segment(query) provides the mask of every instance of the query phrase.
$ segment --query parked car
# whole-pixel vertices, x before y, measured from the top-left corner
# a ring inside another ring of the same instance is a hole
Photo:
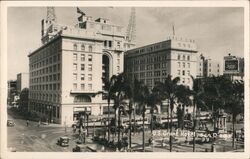
[[[69,146],[69,142],[70,138],[66,136],[62,136],[64,137],[61,137],[57,140],[57,144],[64,147],[65,146]]]
[[[12,120],[7,120],[7,126],[10,127],[14,127],[15,125],[14,121]]]
[[[73,148],[72,151],[75,152],[93,152],[85,145],[75,145],[77,146]]]

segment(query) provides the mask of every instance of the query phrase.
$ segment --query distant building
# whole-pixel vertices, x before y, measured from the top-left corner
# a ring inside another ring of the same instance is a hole
[[[194,40],[180,38],[174,37],[169,37],[167,40],[160,42],[140,47],[135,49],[129,50],[125,53],[125,71],[128,75],[131,80],[136,79],[141,81],[148,86],[149,90],[153,88],[157,82],[164,82],[168,75],[173,76],[171,78],[180,77],[180,84],[186,85],[192,88],[192,77],[190,76],[196,77],[197,71],[197,46]],[[161,106],[162,107],[158,107],[158,113],[168,113],[168,107],[169,103],[165,100]],[[176,106],[173,110],[176,111]]]
[[[208,77],[216,76],[220,76],[222,71],[221,70],[221,66],[220,62],[210,59],[212,58],[208,58],[204,57],[202,54],[198,57],[197,68],[197,76],[195,77],[199,78]]]
[[[51,121],[63,124],[70,124],[86,113],[93,115],[99,115],[107,113],[107,100],[100,94],[96,94],[103,90],[103,83],[102,78],[109,78],[113,75],[123,72],[124,61],[123,60],[125,50],[135,45],[126,41],[125,31],[122,26],[114,25],[107,19],[103,18],[99,18],[95,20],[90,16],[86,16],[82,11],[81,15],[78,19],[78,24],[75,26],[64,26],[57,24],[54,17],[48,16],[46,20],[42,20],[42,36],[41,40],[43,45],[31,53],[29,55],[30,77],[29,104],[29,111],[34,111],[38,113],[42,116],[46,116]]]
[[[234,56],[230,54],[227,55],[229,56],[224,56],[224,64],[223,75],[228,77],[233,80],[244,80],[244,58]]]
[[[17,79],[16,81],[17,91],[19,95],[24,88],[29,88],[29,73],[19,73],[18,75],[17,73]]]
[[[151,89],[155,86],[156,83],[160,81],[163,82],[168,75],[173,76],[171,78],[180,77],[182,84],[192,87],[192,80],[191,76],[196,77],[197,72],[196,68],[197,60],[197,48],[196,44],[194,40],[190,40],[174,37],[168,38],[168,40],[140,47],[135,49],[129,50],[125,53],[125,70],[130,78],[133,79],[135,78],[143,82]]]
[[[13,105],[14,103],[12,102],[16,102],[17,98],[18,97],[14,97],[17,96],[17,81],[15,80],[9,80],[8,83],[8,97],[7,101],[8,105]]]

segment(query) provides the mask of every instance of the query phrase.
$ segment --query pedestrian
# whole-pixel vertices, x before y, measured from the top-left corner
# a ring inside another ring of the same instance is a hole
[[[73,133],[76,133],[76,125],[74,123],[73,128]]]
[[[38,126],[39,128],[41,123],[39,119],[37,127]]]
[[[27,127],[29,126],[29,120],[26,121]]]

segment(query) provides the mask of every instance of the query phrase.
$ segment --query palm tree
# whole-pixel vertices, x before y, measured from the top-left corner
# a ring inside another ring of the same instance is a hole
[[[110,133],[111,135],[110,128],[110,105],[111,99],[114,99],[114,95],[115,91],[114,88],[114,82],[116,81],[117,77],[118,76],[114,75],[109,79],[106,78],[102,78],[104,85],[104,91],[101,91],[96,94],[101,94],[106,97],[107,97],[108,109],[108,123],[107,121],[108,127],[108,143],[110,140]]]
[[[143,122],[142,127],[143,125],[142,142],[142,148],[144,152],[145,150],[145,118],[146,108],[148,103],[146,102],[148,102],[149,92],[148,87],[141,82],[140,83],[137,88],[139,88],[135,91],[136,95],[135,100],[138,102],[141,114],[142,114]]]
[[[151,130],[151,134],[153,133],[153,129],[154,123],[153,121],[154,111],[157,110],[157,105],[161,105],[162,104],[161,99],[160,92],[156,89],[158,88],[153,88],[152,92],[148,92],[150,93],[147,101],[149,108],[150,106],[151,121],[151,128],[150,126]]]
[[[195,79],[193,78],[195,77],[191,76],[193,83],[192,91],[191,92],[193,103],[193,152],[195,152],[195,137],[197,121],[197,109],[198,105],[201,106],[199,105],[204,105],[203,99],[204,97],[204,91],[202,83],[203,82],[199,79]]]
[[[162,99],[167,99],[169,100],[170,110],[170,135],[169,140],[170,152],[172,152],[172,139],[173,139],[172,135],[173,115],[174,104],[175,104],[178,98],[178,92],[177,94],[180,85],[178,85],[180,79],[181,78],[177,77],[173,79],[172,79],[170,75],[168,75],[168,76],[164,82],[165,83],[160,82],[156,85],[156,89],[162,94]]]
[[[114,99],[114,108],[116,113],[115,114],[115,120],[117,120],[117,116],[116,114],[118,109],[118,142],[120,141],[121,121],[121,112],[125,110],[126,101],[128,98],[128,94],[130,94],[130,87],[129,82],[125,74],[123,73],[119,74],[118,74],[114,81],[114,90],[115,94]],[[116,127],[114,128],[116,129]],[[116,130],[114,131],[116,132]]]
[[[192,104],[192,102],[190,98],[191,94],[191,91],[188,86],[180,85],[178,90],[177,93],[178,99],[178,103],[180,103],[181,103],[183,108],[181,110],[181,108],[180,104],[178,105],[177,110],[178,125],[179,129],[180,127],[183,131],[184,127],[184,123],[185,109],[186,106],[191,106]]]
[[[232,114],[232,129],[233,134],[232,145],[233,149],[235,146],[235,129],[236,117],[240,114],[244,113],[244,82],[242,81],[237,81],[237,80],[233,82],[232,81],[230,85],[227,85],[227,89],[228,88],[232,91],[228,92],[224,92],[225,106],[224,105],[225,110],[231,114]]]

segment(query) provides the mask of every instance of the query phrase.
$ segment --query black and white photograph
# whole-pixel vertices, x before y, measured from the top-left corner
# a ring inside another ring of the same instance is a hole
[[[166,3],[158,2],[138,2],[134,5],[130,3],[114,2],[64,3],[50,2],[38,4],[34,2],[16,3],[6,2],[1,5],[1,14],[4,19],[1,29],[3,36],[1,41],[1,153],[3,158],[25,158],[24,153],[33,158],[42,158],[45,153],[53,154],[49,158],[56,154],[58,158],[65,158],[65,152],[73,157],[84,158],[86,154],[96,158],[133,157],[164,158],[175,157],[192,158],[198,155],[203,158],[216,157],[249,157],[249,92],[249,3],[226,1],[211,5],[200,2]],[[38,151],[40,155],[31,155]]]

